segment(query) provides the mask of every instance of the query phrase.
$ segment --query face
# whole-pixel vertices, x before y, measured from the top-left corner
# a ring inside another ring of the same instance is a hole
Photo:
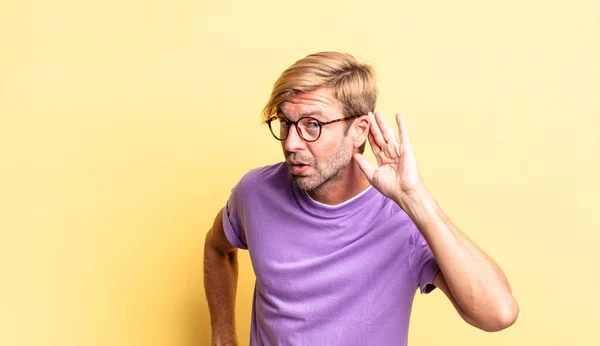
[[[318,140],[314,142],[306,142],[299,136],[294,124],[290,130],[287,139],[281,143],[286,161],[294,182],[301,190],[312,191],[333,184],[341,179],[345,168],[350,163],[353,153],[353,147],[350,140],[345,122],[336,122],[322,127],[321,134]],[[283,103],[281,107],[281,115],[292,121],[297,121],[300,117],[311,116],[323,122],[344,117],[342,104],[334,96],[332,90],[326,88],[299,94]]]

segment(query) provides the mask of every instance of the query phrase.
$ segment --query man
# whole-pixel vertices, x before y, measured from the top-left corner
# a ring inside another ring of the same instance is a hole
[[[205,286],[211,317],[213,345],[235,345],[234,310],[237,280],[237,248],[248,249],[256,276],[250,345],[406,345],[410,313],[415,292],[418,288],[425,294],[437,287],[448,297],[462,318],[471,325],[487,331],[498,331],[513,324],[518,314],[518,307],[505,276],[495,263],[460,231],[445,215],[421,181],[403,117],[397,114],[398,138],[381,113],[374,113],[377,92],[373,70],[346,54],[326,52],[310,55],[292,65],[278,79],[263,114],[272,134],[282,145],[286,162],[253,170],[246,174],[233,190],[225,208],[219,212],[205,241]],[[367,139],[377,160],[378,167],[373,167],[362,154]]]

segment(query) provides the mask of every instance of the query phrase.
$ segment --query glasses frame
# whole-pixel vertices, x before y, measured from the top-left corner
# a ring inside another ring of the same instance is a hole
[[[276,136],[271,126],[271,122],[276,119],[278,119],[285,122],[291,130],[291,125],[295,125],[296,130],[300,138],[301,138],[306,142],[314,142],[318,140],[322,132],[322,127],[326,125],[338,122],[345,121],[357,118],[363,115],[356,115],[337,119],[325,122],[322,122],[317,119],[313,117],[308,116],[299,118],[297,121],[292,121],[284,117],[276,115],[269,118],[266,122],[268,124],[270,131],[275,138],[280,141],[284,141],[288,138],[290,130],[288,130],[287,135],[281,139]],[[298,125],[300,121],[307,118],[315,121],[319,126],[319,133],[314,140],[307,140],[303,135],[301,130]]]

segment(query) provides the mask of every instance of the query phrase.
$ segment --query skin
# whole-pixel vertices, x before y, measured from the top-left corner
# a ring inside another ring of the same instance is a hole
[[[353,160],[353,154],[358,153],[358,148],[365,141],[368,134],[368,121],[359,118],[354,122],[346,135],[346,124],[339,122],[323,126],[319,139],[314,142],[306,142],[298,134],[293,124],[285,141],[281,142],[284,155],[294,182],[301,189],[307,191],[312,198],[321,202],[333,205],[338,204],[352,197],[366,188],[369,184],[365,176],[355,164],[350,164]],[[323,122],[343,117],[343,106],[334,96],[330,89],[321,90],[302,93],[282,104],[281,109],[282,116],[294,121],[302,117],[311,116]],[[290,165],[295,162],[300,162],[308,164],[308,170],[299,174],[294,173]]]
[[[223,209],[217,214],[212,227],[205,237],[204,256],[204,284],[211,318],[212,336],[212,345],[238,345],[235,329],[235,303],[238,275],[238,269],[237,248],[233,247],[227,239],[223,229],[222,217]]]
[[[340,122],[323,127],[321,137],[315,142],[306,142],[299,137],[294,125],[287,138],[282,144],[283,151],[295,184],[306,191],[314,200],[331,205],[339,204],[355,196],[371,185],[400,206],[413,221],[428,243],[440,267],[440,271],[434,279],[434,283],[448,298],[459,314],[467,323],[486,331],[499,331],[515,323],[519,310],[518,305],[512,294],[510,286],[502,270],[445,215],[421,180],[414,154],[403,118],[399,113],[396,117],[399,137],[395,134],[381,113],[370,113],[353,121],[347,132],[344,124]],[[207,235],[205,245],[205,286],[211,317],[213,336],[213,345],[237,345],[234,324],[234,309],[237,278],[237,249],[230,244],[225,236],[221,219],[221,211]],[[310,115],[322,121],[332,120],[342,117],[342,106],[329,89],[318,89],[314,91],[299,94],[282,105],[281,110],[289,120],[295,121],[301,117]],[[377,160],[377,166],[373,166],[358,150],[367,138]],[[294,162],[306,163],[310,166],[298,174],[293,167]]]
[[[480,329],[491,332],[504,329],[512,325],[517,319],[519,308],[506,277],[496,263],[462,232],[443,212],[421,180],[416,161],[404,120],[401,114],[395,115],[399,134],[399,140],[381,113],[369,113],[370,125],[369,142],[377,160],[377,167],[372,166],[364,156],[355,153],[354,158],[372,185],[383,194],[397,203],[413,221],[428,243],[440,267],[440,271],[436,276],[433,283],[443,291],[463,319],[468,323]]]

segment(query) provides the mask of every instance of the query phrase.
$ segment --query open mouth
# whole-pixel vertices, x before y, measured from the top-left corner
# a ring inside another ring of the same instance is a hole
[[[302,163],[294,162],[288,164],[292,173],[301,174],[299,173],[304,173],[309,169],[310,165]]]

